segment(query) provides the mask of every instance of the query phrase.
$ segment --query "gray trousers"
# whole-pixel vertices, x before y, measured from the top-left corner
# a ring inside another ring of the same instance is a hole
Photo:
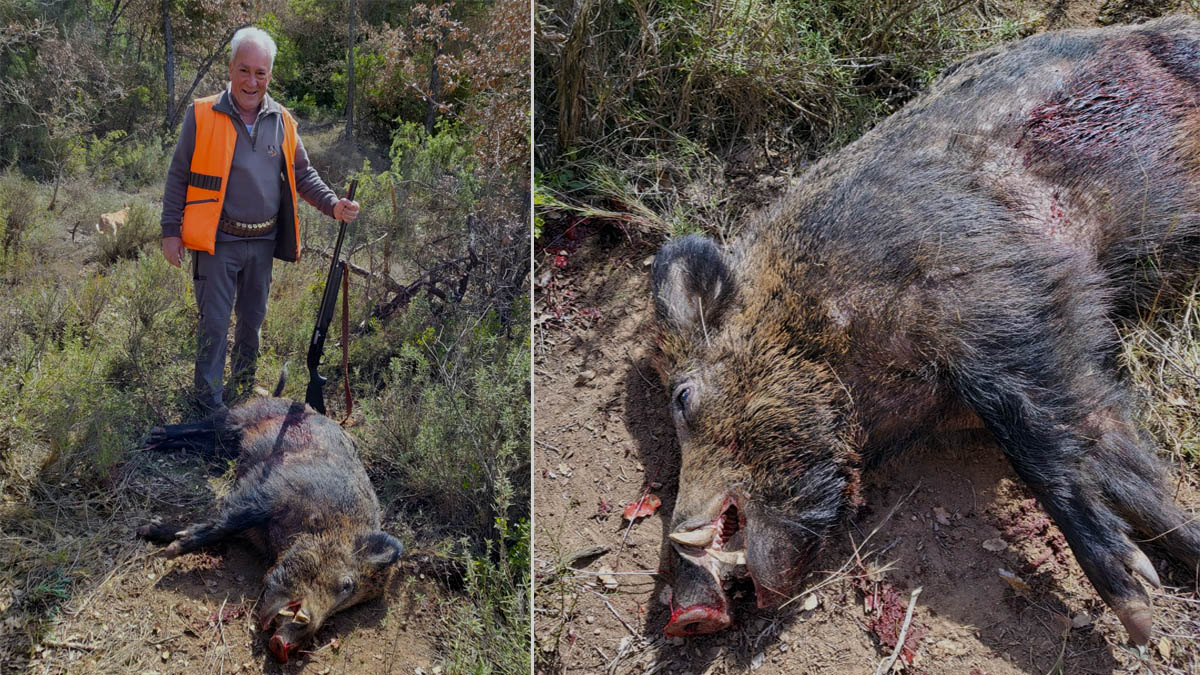
[[[272,275],[274,241],[267,239],[251,239],[243,241],[216,242],[214,254],[193,250],[193,284],[200,315],[194,382],[197,397],[202,406],[213,408],[221,404],[224,389],[223,382],[229,324],[232,312],[236,312],[237,321],[232,351],[231,383],[253,383],[260,342],[260,330],[265,317]]]

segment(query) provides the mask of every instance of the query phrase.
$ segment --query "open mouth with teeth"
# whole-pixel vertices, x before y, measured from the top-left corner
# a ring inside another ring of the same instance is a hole
[[[260,627],[265,632],[276,626],[276,631],[270,639],[268,646],[273,655],[281,662],[286,663],[307,634],[311,621],[311,615],[302,607],[303,599],[296,599],[288,603],[273,613],[269,612],[265,614]]]
[[[750,576],[746,563],[745,538],[745,515],[738,507],[736,498],[731,495],[726,497],[716,519],[694,526],[686,522],[669,535],[673,550],[676,555],[676,576],[671,595],[671,617],[663,632],[670,636],[685,636],[716,632],[729,626],[731,620],[728,612],[729,604],[724,590],[736,579]]]

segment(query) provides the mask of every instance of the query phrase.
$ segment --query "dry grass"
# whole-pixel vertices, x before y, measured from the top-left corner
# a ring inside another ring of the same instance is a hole
[[[150,520],[152,514],[199,512],[212,501],[211,494],[195,470],[182,471],[178,461],[143,456],[128,465],[105,490],[79,491],[79,480],[68,479],[60,483],[35,483],[25,503],[7,502],[0,507],[4,535],[0,537],[0,554],[6,562],[0,581],[0,613],[11,632],[0,643],[0,664],[16,673],[27,666],[31,672],[69,670],[68,665],[82,658],[100,670],[133,664],[130,651],[146,652],[145,639],[151,629],[134,617],[105,616],[105,608],[124,594],[146,590],[155,583],[145,571],[154,570],[159,578],[166,561],[149,556],[146,546],[132,536],[132,527]]]
[[[1190,504],[1184,501],[1185,512],[1200,520],[1200,469],[1200,296],[1195,289],[1176,306],[1152,312],[1125,330],[1123,337],[1124,359],[1133,387],[1142,399],[1142,422],[1160,448],[1160,455],[1175,472],[1175,481],[1172,491],[1178,501],[1188,494],[1194,497]],[[1199,569],[1192,580],[1181,577],[1182,587],[1169,587],[1153,593],[1159,636],[1149,646],[1171,668],[1161,672],[1182,673],[1200,673],[1200,573]]]
[[[539,6],[535,50],[535,133],[539,191],[585,218],[606,218],[590,208],[625,214],[612,219],[670,235],[698,229],[725,233],[761,188],[761,175],[789,176],[807,161],[849,142],[918,93],[948,63],[976,49],[1016,36],[1028,18],[988,2],[885,0],[854,2],[799,0],[780,4],[747,1],[731,3],[548,3]]]
[[[1200,467],[1200,298],[1194,288],[1189,297],[1183,299],[1180,306],[1152,313],[1127,329],[1124,336],[1124,359],[1136,390],[1146,402],[1143,412],[1143,422],[1165,453],[1166,458],[1182,472],[1189,468],[1193,471]]]

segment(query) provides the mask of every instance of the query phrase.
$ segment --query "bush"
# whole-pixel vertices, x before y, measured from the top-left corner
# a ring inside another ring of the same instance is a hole
[[[451,321],[413,321],[410,325],[426,325],[403,344],[399,356],[393,359],[385,390],[370,408],[374,433],[367,455],[380,463],[390,464],[404,493],[415,495],[434,512],[434,519],[447,534],[468,535],[476,544],[494,538],[497,518],[514,521],[529,515],[529,345],[526,329],[506,339],[494,315],[479,317],[460,316]],[[528,308],[524,308],[515,325],[526,326]],[[425,314],[426,305],[415,303],[409,313]]]
[[[3,231],[3,237],[0,243],[0,250],[6,258],[19,252],[22,237],[34,227],[40,220],[36,190],[36,184],[26,179],[17,172],[9,170],[0,177],[0,225]]]
[[[529,617],[530,523],[524,519],[511,528],[505,520],[496,523],[499,536],[494,555],[477,557],[467,563],[466,593],[473,600],[471,605],[453,604],[444,623],[445,635],[449,653],[448,671],[453,674],[459,673],[525,675],[531,670],[529,647],[530,624]]]
[[[983,17],[976,6],[957,0],[926,2],[792,0],[774,3],[740,1],[718,5],[672,0],[654,4],[552,2],[540,15],[535,48],[535,156],[543,188],[560,202],[581,210],[580,216],[614,217],[660,233],[687,231],[700,223],[713,232],[725,229],[739,210],[755,205],[755,191],[729,184],[729,174],[775,174],[845,145],[915,95],[949,62],[1011,34],[1012,23]],[[586,213],[597,206],[614,213]]]
[[[162,139],[155,135],[143,140],[130,136],[124,130],[114,130],[100,137],[93,136],[78,152],[82,154],[82,161],[93,178],[101,183],[117,183],[126,190],[133,190],[144,185],[164,182],[173,146],[164,151]]]
[[[67,280],[26,283],[8,301],[11,323],[4,326],[10,337],[0,355],[0,376],[14,384],[0,391],[0,404],[10,413],[0,420],[0,447],[12,450],[3,462],[9,472],[28,478],[35,470],[77,475],[89,484],[104,480],[135,443],[137,435],[181,406],[178,383],[185,381],[194,342],[194,314],[188,310],[184,276],[158,256],[117,262],[111,276],[89,275]]]

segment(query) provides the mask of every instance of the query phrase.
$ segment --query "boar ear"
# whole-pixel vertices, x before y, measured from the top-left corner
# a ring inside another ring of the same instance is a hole
[[[718,325],[734,294],[734,282],[723,255],[712,240],[700,235],[689,235],[682,238],[671,239],[656,255],[652,269],[652,284],[657,319],[679,333],[686,335],[696,331],[710,331]]]
[[[357,547],[361,554],[365,556],[367,562],[377,568],[384,568],[395,563],[403,553],[404,548],[400,541],[391,535],[381,531],[377,531],[358,537]]]

